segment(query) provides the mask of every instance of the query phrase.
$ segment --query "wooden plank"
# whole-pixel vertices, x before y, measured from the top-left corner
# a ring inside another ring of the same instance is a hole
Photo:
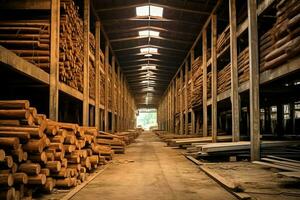
[[[206,137],[208,134],[208,127],[207,109],[207,30],[205,29],[202,34],[202,61],[203,79],[203,137]]]
[[[240,140],[240,129],[239,125],[240,121],[240,107],[239,102],[238,83],[238,79],[237,50],[237,45],[236,24],[236,0],[229,0],[229,11],[230,21],[229,19],[230,25],[230,47],[231,69],[231,99],[232,121],[232,136],[233,142],[236,142]]]
[[[211,111],[212,115],[211,121],[212,119],[212,134],[213,142],[217,142],[216,137],[217,139],[217,51],[216,47],[217,43],[217,17],[215,13],[212,17],[211,25],[212,33],[212,45],[211,52],[212,58],[211,56],[212,62],[211,68],[212,70],[212,79],[211,83],[212,99],[212,107]]]
[[[84,39],[83,50],[84,58],[83,63],[84,61],[83,70],[83,111],[82,122],[83,126],[88,126],[89,124],[89,102],[88,104],[89,98],[89,39],[90,19],[90,0],[84,0],[84,7],[83,26],[83,35]]]
[[[104,94],[105,98],[104,113],[104,131],[107,132],[108,132],[108,127],[109,129],[108,124],[108,76],[109,60],[109,47],[108,42],[106,42],[105,49],[105,96]]]
[[[286,161],[278,160],[270,158],[263,158],[260,160],[270,162],[275,164],[282,165],[294,168],[298,168],[300,172],[300,165],[299,163],[289,162],[291,161]]]
[[[112,88],[110,92],[111,92],[112,109],[112,121],[111,119],[112,127],[112,133],[116,132],[115,131],[115,124],[116,126],[115,119],[115,102],[114,93],[116,92],[115,87],[115,56],[112,56],[112,79],[111,86],[112,84],[111,88]]]
[[[95,62],[95,68],[96,66],[95,73],[96,73],[95,76],[95,125],[99,130],[100,128],[100,99],[101,95],[100,90],[100,67],[101,69],[100,62],[101,64],[100,56],[101,46],[100,48],[101,26],[100,21],[96,21],[95,24],[95,44],[96,42],[95,51],[96,55]]]
[[[59,95],[59,62],[59,49],[60,19],[60,0],[52,0],[51,3],[51,25],[50,46],[50,65],[49,86],[49,119],[56,121],[58,121],[58,117]]]
[[[185,90],[184,88],[185,96],[184,105],[185,117],[184,121],[185,129],[185,133],[187,136],[188,132],[188,96],[187,98],[188,94],[188,62],[186,62],[185,65]]]
[[[250,125],[251,147],[251,161],[255,161],[260,159],[260,121],[259,98],[259,72],[258,49],[258,34],[257,23],[256,4],[256,0],[248,0],[248,9],[249,29],[248,33],[249,37],[249,49],[250,81]]]
[[[267,155],[266,157],[275,159],[280,160],[292,162],[296,163],[300,163],[300,161],[286,158],[275,156],[271,155]]]
[[[298,171],[296,172],[278,172],[277,174],[289,177],[300,179],[300,172]]]
[[[279,169],[287,171],[298,171],[297,169],[289,167],[278,165],[265,162],[257,161],[253,161],[252,163],[264,166],[264,167],[273,168]]]
[[[82,101],[83,99],[83,94],[77,90],[71,87],[64,83],[60,82],[59,85],[59,90],[77,99]]]
[[[186,156],[187,160],[188,159],[197,165],[202,165],[203,163],[195,158],[191,156]]]

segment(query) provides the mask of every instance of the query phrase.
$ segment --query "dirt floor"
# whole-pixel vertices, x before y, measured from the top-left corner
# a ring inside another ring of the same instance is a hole
[[[266,200],[300,200],[300,183],[297,179],[280,176],[276,174],[277,170],[273,169],[272,170],[253,163],[247,162],[228,162],[226,163],[221,163],[207,164],[205,165],[224,178],[242,186],[245,192],[249,194],[253,199]]]
[[[190,200],[198,199],[207,200],[225,200],[236,199],[233,196],[199,170],[198,166],[187,160],[178,150],[166,147],[165,143],[159,141],[158,137],[150,132],[144,132],[136,141],[136,143],[130,145],[126,150],[126,155],[117,155],[112,164],[71,199],[76,200],[81,200],[85,199],[90,200],[94,199],[111,200],[116,200],[120,199],[125,200]]]

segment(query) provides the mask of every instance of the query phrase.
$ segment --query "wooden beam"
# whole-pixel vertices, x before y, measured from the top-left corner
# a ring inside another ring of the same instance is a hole
[[[132,37],[123,38],[111,39],[110,42],[112,43],[128,41],[134,40],[147,39],[148,41],[149,37],[147,36],[134,36]],[[188,44],[192,41],[184,40],[172,39],[164,37],[158,36],[151,36],[151,39],[155,39],[171,42],[173,42],[181,44]]]
[[[83,114],[82,118],[83,122],[83,126],[89,126],[89,102],[88,104],[89,98],[89,38],[90,18],[90,0],[84,0],[84,8],[83,27],[83,34],[84,38],[83,51],[84,56],[83,75]]]
[[[117,92],[117,117],[116,125],[118,133],[120,130],[120,108],[121,100],[120,95],[121,97],[120,92],[121,79],[120,74],[120,68],[118,65],[117,70],[117,78],[118,82],[117,87],[116,93]]]
[[[114,49],[115,52],[120,51],[125,51],[138,49],[146,47],[150,47],[157,48],[165,50],[180,52],[185,52],[185,51],[181,49],[183,48],[170,48],[159,45],[138,45],[140,46],[136,46],[124,48],[118,49],[119,48]]]
[[[212,126],[212,142],[217,142],[217,51],[216,47],[217,43],[217,18],[216,14],[213,14],[212,16],[211,27],[212,39],[211,58],[212,62],[211,66],[212,72],[211,90],[212,94],[212,107],[211,111],[212,115],[211,114]]]
[[[185,102],[184,106],[185,116],[184,125],[185,123],[185,134],[188,135],[188,96],[187,98],[188,92],[188,76],[189,78],[188,73],[188,62],[186,62],[185,65],[185,91],[184,89],[185,94],[185,98],[184,102]]]
[[[60,0],[51,0],[51,25],[50,46],[50,62],[49,91],[49,117],[51,120],[58,121],[58,117],[59,97],[59,46],[60,24]]]
[[[1,4],[0,10],[49,10],[53,8],[52,5],[52,3],[56,3],[51,0],[11,0],[3,2]]]
[[[180,85],[180,104],[179,108],[180,116],[180,132],[178,133],[182,134],[184,133],[183,130],[184,126],[183,125],[183,69],[181,69],[180,72],[180,81],[179,79]]]
[[[251,147],[251,160],[254,161],[260,160],[260,120],[259,97],[259,72],[258,49],[258,36],[257,21],[256,4],[256,0],[248,0],[248,13],[249,29],[248,33],[249,37],[249,49],[250,83],[250,125]]]
[[[203,137],[209,136],[208,135],[208,125],[207,108],[207,30],[205,29],[202,33],[202,61],[203,79],[203,117]]]
[[[101,60],[100,59],[100,48],[101,26],[100,21],[96,21],[95,24],[95,34],[96,50],[95,67],[96,67],[95,74],[95,96],[95,125],[99,130],[100,128],[100,100],[101,96],[100,89],[100,67]]]
[[[115,97],[114,93],[117,91],[115,87],[115,56],[113,56],[112,59],[112,72],[111,89],[111,96],[112,106],[112,110],[111,115],[112,113],[112,122],[111,120],[112,126],[112,133],[114,133],[116,129],[115,127],[116,123],[115,118]]]
[[[237,36],[236,32],[237,28],[236,19],[236,0],[229,0],[229,14],[230,18],[229,23],[230,21],[230,47],[231,69],[231,99],[232,121],[232,138],[233,142],[238,142],[240,139],[240,129],[239,125],[240,121],[240,107],[239,103],[238,82],[238,75],[237,54]]]
[[[190,75],[191,74],[190,78],[191,82],[191,97],[190,101],[192,101],[193,97],[194,89],[194,82],[192,70],[192,66],[194,62],[194,50],[192,50],[190,56],[190,61],[191,71]],[[191,113],[191,134],[195,134],[195,113],[192,107],[191,110],[192,108]]]
[[[108,42],[106,42],[105,49],[105,93],[104,97],[105,96],[104,113],[104,131],[107,132],[109,127],[108,124],[108,76],[109,72],[108,74],[109,68],[109,47]]]

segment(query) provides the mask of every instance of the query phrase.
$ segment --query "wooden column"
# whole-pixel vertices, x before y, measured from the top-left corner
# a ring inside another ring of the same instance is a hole
[[[83,116],[82,118],[83,122],[83,126],[88,126],[89,124],[89,37],[90,17],[90,0],[84,0],[84,8],[83,27],[83,34],[84,38],[83,51],[84,56],[83,75]]]
[[[240,139],[240,108],[239,102],[238,83],[238,74],[237,53],[237,34],[236,13],[236,0],[229,0],[229,11],[230,21],[229,19],[230,25],[230,44],[231,66],[231,99],[232,121],[232,141],[237,143]]]
[[[180,129],[179,134],[183,134],[184,133],[183,130],[184,129],[183,122],[183,70],[181,67],[180,72],[180,109],[179,107],[180,115]]]
[[[212,34],[212,38],[211,59],[212,79],[211,83],[212,91],[212,98],[211,96],[212,101],[212,105],[211,109],[212,115],[212,142],[217,142],[217,52],[216,48],[217,40],[217,18],[216,14],[213,14],[212,17],[211,24]]]
[[[100,66],[101,68],[100,63],[100,44],[101,26],[100,21],[96,21],[95,24],[95,38],[96,46],[95,44],[96,50],[95,48],[96,53],[95,58],[95,85],[96,83],[95,88],[95,126],[100,129],[100,95],[101,97],[100,90]]]
[[[120,82],[121,84],[120,75],[120,68],[118,65],[117,72],[117,77],[118,83],[117,88],[116,92],[117,90],[117,98],[118,96],[117,101],[117,117],[116,121],[117,119],[116,124],[117,130],[119,133],[120,129],[120,99],[121,101],[120,94]]]
[[[185,111],[185,118],[184,122],[185,126],[185,133],[187,136],[188,132],[188,112],[189,114],[188,107],[188,97],[187,99],[188,91],[188,78],[189,80],[188,76],[189,78],[188,73],[188,61],[186,61],[185,64],[185,92],[184,90],[185,94],[185,101],[184,99],[185,105],[184,103],[185,107],[184,109]]]
[[[207,128],[208,123],[207,110],[207,32],[205,29],[202,34],[202,61],[203,79],[203,137],[204,137],[208,136],[208,132]]]
[[[49,118],[52,120],[58,121],[58,116],[59,96],[59,88],[58,90],[59,84],[59,45],[60,23],[60,0],[51,0],[51,25],[50,46],[50,74],[49,101]]]
[[[192,101],[193,97],[194,87],[194,82],[192,70],[192,66],[194,62],[194,50],[191,51],[190,59],[191,73],[190,72],[191,86],[191,97],[190,101]],[[191,109],[191,134],[195,134],[195,113],[192,107]]]
[[[109,60],[109,46],[108,42],[106,42],[105,51],[105,95],[104,112],[104,128],[105,132],[107,132],[109,127],[108,126],[108,91],[109,93],[108,88],[108,82]]]
[[[116,125],[115,120],[115,100],[114,93],[118,92],[117,91],[115,87],[115,56],[113,56],[112,59],[112,67],[111,88],[112,88],[111,95],[112,106],[111,110],[112,108],[111,114],[112,112],[112,122],[111,120],[112,126],[112,133],[116,132],[115,131],[115,123]]]
[[[248,32],[249,40],[249,49],[250,83],[250,126],[251,148],[251,161],[260,160],[260,121],[259,98],[259,73],[258,50],[258,38],[257,21],[257,17],[256,8],[257,10],[256,0],[248,0],[248,18],[249,28]]]

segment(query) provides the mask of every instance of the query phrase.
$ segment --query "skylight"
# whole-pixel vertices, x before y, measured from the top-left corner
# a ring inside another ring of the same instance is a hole
[[[143,56],[148,57],[152,57],[152,54],[146,54]]]
[[[140,52],[146,54],[158,53],[158,49],[157,48],[147,47],[146,48],[142,48],[141,47]]]
[[[154,37],[158,37],[160,33],[161,32],[150,30],[142,30],[144,31],[139,31],[139,36]]]
[[[146,66],[142,66],[141,69],[142,70],[155,70],[156,68],[156,66],[154,65],[144,65]]]
[[[145,6],[136,7],[136,15],[139,16],[147,16],[162,17],[163,13],[163,8],[161,7],[149,5]],[[149,12],[150,9],[150,14]]]

